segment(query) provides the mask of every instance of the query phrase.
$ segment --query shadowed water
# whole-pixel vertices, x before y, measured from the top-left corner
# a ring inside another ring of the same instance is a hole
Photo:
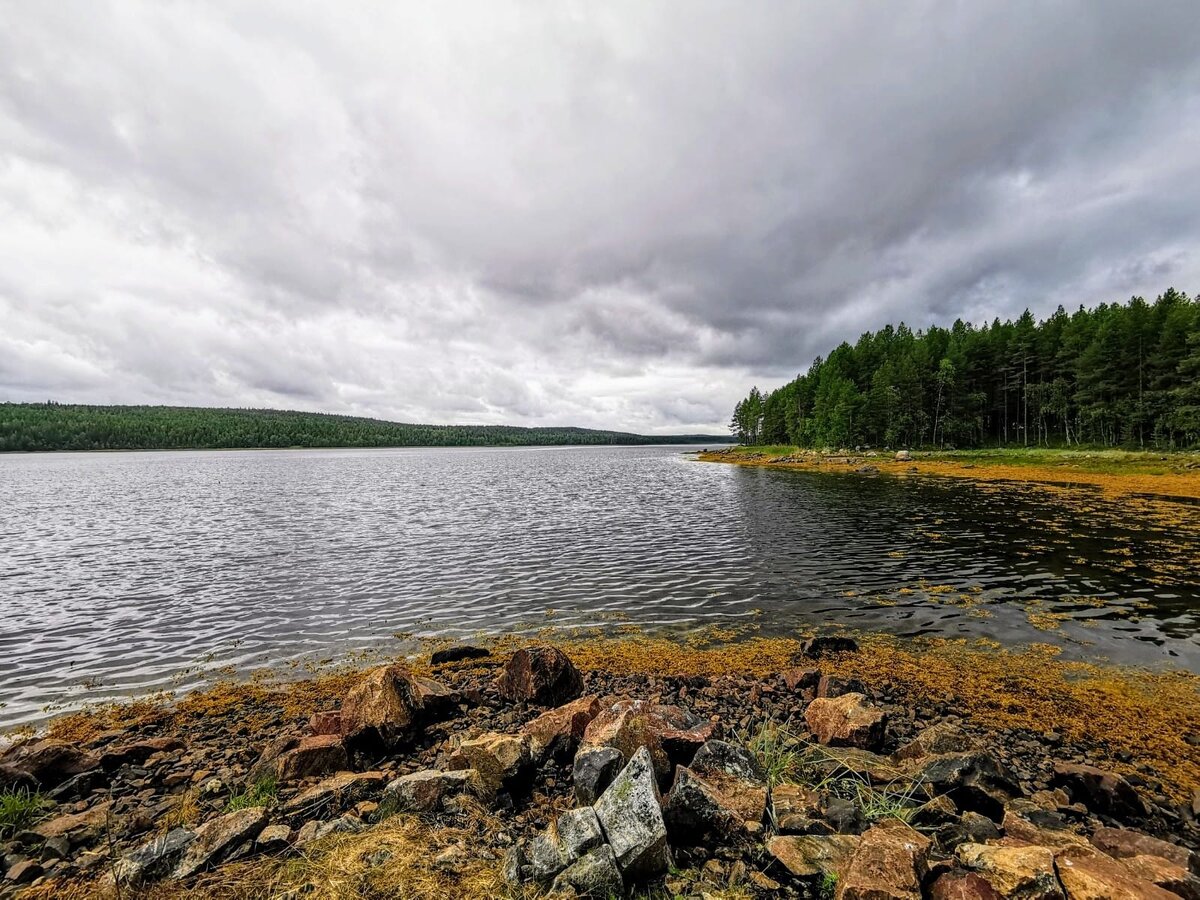
[[[867,477],[755,469],[695,462],[675,447],[118,453],[0,456],[0,725],[39,720],[46,706],[191,686],[205,673],[343,657],[352,650],[401,648],[396,635],[456,635],[561,626],[681,628],[736,619],[773,634],[815,623],[836,622],[908,635],[932,634],[1060,643],[1073,655],[1142,663],[1170,659],[1197,668],[1197,585],[1192,564],[1200,555],[1200,510],[1181,506],[1165,519],[1131,515],[1121,502],[1095,497],[1079,509],[1052,491],[926,478]]]

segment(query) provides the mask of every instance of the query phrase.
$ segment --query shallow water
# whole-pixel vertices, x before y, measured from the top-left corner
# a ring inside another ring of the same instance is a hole
[[[1072,656],[1199,667],[1197,562],[1200,558],[1200,508],[1166,501],[1113,500],[1078,489],[756,469],[696,462],[676,447],[425,450],[225,451],[0,456],[0,726],[37,720],[65,705],[192,686],[208,674],[339,658],[361,650],[397,651],[408,637],[565,627],[680,629],[733,620],[772,634],[827,621],[909,635],[930,634],[1058,643]]]

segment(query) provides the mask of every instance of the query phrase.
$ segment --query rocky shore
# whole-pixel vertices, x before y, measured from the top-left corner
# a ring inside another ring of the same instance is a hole
[[[305,694],[312,708],[253,691],[231,695],[204,716],[141,715],[117,726],[31,737],[0,756],[0,897],[494,897],[897,898],[1200,898],[1198,803],[1179,803],[1172,785],[1103,768],[1093,746],[1058,732],[990,728],[953,700],[915,704],[892,681],[867,682],[840,674],[860,650],[849,637],[828,636],[809,639],[771,674],[638,674],[575,666],[570,647],[528,646],[510,652],[460,646],[435,653],[431,659],[387,665]]]

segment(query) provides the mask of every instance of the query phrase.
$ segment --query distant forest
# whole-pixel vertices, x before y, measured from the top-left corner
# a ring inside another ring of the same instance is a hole
[[[883,447],[1090,446],[1168,449],[1200,446],[1200,301],[1170,288],[1151,304],[1141,298],[1068,313],[1062,308],[1040,323],[1027,311],[1018,319],[977,327],[959,320],[949,329],[934,326],[916,333],[903,324],[862,335],[854,345],[843,343],[791,382],[764,395],[756,387],[735,408],[730,430],[744,443],[832,447],[870,446]]]
[[[647,436],[620,432],[572,428],[525,428],[504,426],[434,425],[401,424],[366,418],[289,411],[148,406],[98,406],[51,404],[0,403],[0,451],[200,449],[467,446],[600,445],[711,442],[729,439],[710,435]]]

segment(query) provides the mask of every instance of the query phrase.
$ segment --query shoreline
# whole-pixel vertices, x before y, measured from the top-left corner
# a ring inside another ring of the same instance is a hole
[[[903,768],[893,754],[928,729],[950,729],[1012,771],[1022,793],[1039,799],[1087,833],[1117,820],[1065,795],[1054,795],[1054,765],[1097,766],[1132,786],[1148,810],[1121,823],[1200,847],[1192,806],[1200,788],[1200,680],[1193,674],[1063,662],[1048,645],[1008,651],[980,642],[940,640],[904,641],[880,635],[825,634],[834,651],[814,654],[806,638],[740,637],[725,628],[679,640],[634,634],[606,639],[503,637],[479,646],[480,657],[435,665],[429,652],[401,664],[429,698],[447,696],[446,708],[394,753],[353,750],[328,772],[312,771],[278,786],[261,818],[274,822],[303,791],[316,789],[337,771],[382,772],[371,783],[446,766],[454,744],[479,733],[512,735],[551,706],[514,701],[496,693],[496,677],[518,652],[533,646],[552,647],[582,672],[580,691],[598,697],[603,708],[622,700],[678,705],[697,718],[718,721],[725,741],[750,745],[771,728],[801,730],[817,694],[833,699],[857,691],[888,716],[887,736],[839,763],[866,779]],[[104,875],[152,836],[230,816],[231,800],[254,791],[253,770],[284,736],[324,732],[317,723],[346,710],[347,696],[376,670],[341,670],[285,683],[259,679],[213,685],[176,699],[150,699],[64,715],[51,721],[42,738],[92,754],[116,756],[104,769],[108,785],[65,792],[47,822],[73,815],[80,830],[104,803],[117,803],[134,824],[108,848],[71,841],[65,853],[29,890],[29,897],[97,897]],[[493,842],[497,833],[527,844],[573,801],[570,761],[541,766],[514,806],[461,809],[446,821],[426,815],[374,823],[373,799],[347,804],[343,813],[359,822],[354,831],[312,846],[336,848],[371,840],[423,842],[450,853],[449,836],[472,848],[481,841],[488,852],[462,859],[448,870],[421,868],[434,896],[452,882],[461,896],[494,896],[506,846]],[[274,896],[229,890],[251,868],[279,862],[281,879],[305,826],[293,815],[278,853],[226,864],[210,875],[158,884],[152,896]],[[777,858],[762,856],[761,838],[756,853],[737,857],[778,889],[712,893],[713,897],[808,896]],[[27,843],[3,844],[7,858],[29,851]],[[701,869],[709,858],[728,869],[734,859],[688,857]],[[125,745],[146,747],[144,751],[113,751]],[[317,882],[332,875],[309,872]]]

